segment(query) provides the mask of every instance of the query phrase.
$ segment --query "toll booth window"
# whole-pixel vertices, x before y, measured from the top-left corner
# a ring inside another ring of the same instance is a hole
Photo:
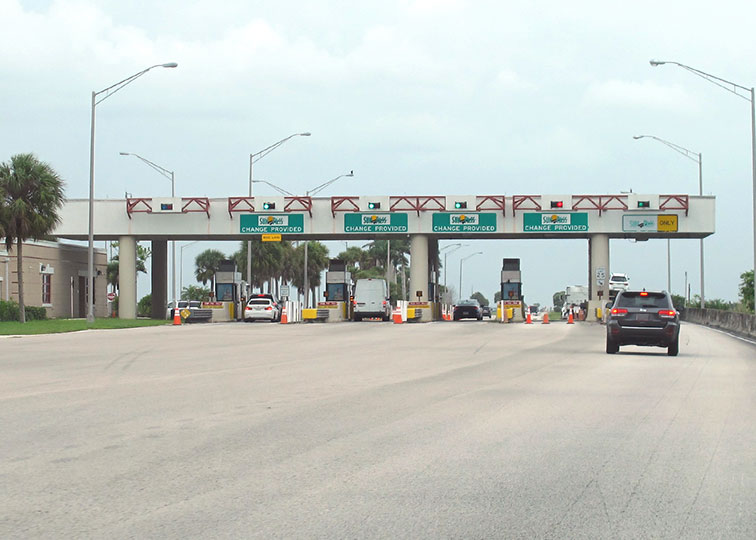
[[[218,301],[233,301],[233,284],[217,284],[216,287],[217,293],[217,297]]]
[[[340,302],[346,300],[345,296],[345,292],[346,286],[343,284],[333,284],[327,284],[327,300],[330,301]]]

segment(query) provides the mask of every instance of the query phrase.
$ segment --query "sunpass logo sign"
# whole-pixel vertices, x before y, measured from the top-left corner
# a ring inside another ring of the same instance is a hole
[[[386,225],[390,223],[390,215],[362,215],[362,225]]]
[[[496,215],[492,213],[435,213],[432,218],[432,228],[433,232],[496,232]]]
[[[286,233],[302,233],[304,230],[304,218],[302,214],[277,215],[267,214],[242,214],[240,217],[240,233],[247,234]]]
[[[360,213],[350,213],[344,215],[344,231],[348,233],[358,233],[367,232],[371,233],[390,232],[408,232],[408,224],[407,215],[403,213],[362,214]]]
[[[588,218],[587,213],[525,213],[523,216],[523,232],[581,232],[588,231]]]

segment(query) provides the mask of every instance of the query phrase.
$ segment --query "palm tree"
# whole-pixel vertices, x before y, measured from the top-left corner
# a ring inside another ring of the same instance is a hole
[[[291,242],[287,241],[275,242],[263,242],[258,238],[250,240],[253,252],[252,263],[252,286],[262,288],[265,282],[269,281],[269,291],[277,295],[280,281],[288,283],[296,271],[293,267],[291,262],[293,250]],[[240,249],[231,256],[236,263],[238,269],[242,275],[246,275],[247,244],[249,242],[245,240],[240,243]]]
[[[116,253],[108,264],[107,269],[107,278],[108,284],[112,286],[116,291],[119,289],[119,254]],[[137,244],[137,255],[136,268],[137,272],[141,272],[147,274],[146,261],[151,255],[151,249],[141,245]],[[111,246],[116,252],[119,250],[119,242],[111,242]]]
[[[13,155],[10,162],[0,164],[0,227],[5,237],[6,249],[11,250],[16,242],[20,322],[25,323],[25,310],[23,280],[23,259],[22,246],[24,241],[30,238],[36,240],[42,239],[50,233],[60,221],[59,211],[64,201],[63,182],[55,170],[49,164],[39,161],[33,153]]]
[[[214,285],[215,273],[220,269],[220,263],[227,258],[222,252],[212,249],[208,249],[199,254],[195,259],[195,278],[205,286],[209,280],[211,284],[211,290],[214,294],[215,289]]]
[[[318,302],[314,295],[315,288],[321,285],[321,279],[320,275],[322,271],[328,268],[329,261],[328,254],[328,248],[320,242],[316,241],[310,241],[308,248],[308,272],[309,290],[304,292],[306,296],[311,290],[313,295],[312,301],[314,305]],[[304,288],[304,243],[301,243],[296,249],[292,258],[294,272],[291,282],[302,292]]]

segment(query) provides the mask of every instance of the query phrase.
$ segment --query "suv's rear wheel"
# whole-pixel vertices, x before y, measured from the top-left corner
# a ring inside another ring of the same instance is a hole
[[[669,346],[667,352],[668,356],[677,356],[679,351],[679,335]]]
[[[619,346],[616,341],[613,340],[608,337],[607,336],[606,343],[606,353],[609,354],[614,354],[618,352],[619,350]]]

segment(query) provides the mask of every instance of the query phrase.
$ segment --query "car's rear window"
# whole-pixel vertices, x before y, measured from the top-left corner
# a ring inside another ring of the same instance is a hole
[[[643,307],[652,308],[670,308],[666,295],[662,293],[656,293],[650,292],[646,293],[636,292],[629,292],[621,295],[617,300],[617,307],[622,307],[627,308],[632,307],[639,308]]]
[[[612,281],[623,282],[627,281],[627,279],[625,276],[621,276],[615,275],[616,276],[612,276],[611,279]]]
[[[268,305],[272,302],[268,299],[251,299],[248,304],[251,305]]]

